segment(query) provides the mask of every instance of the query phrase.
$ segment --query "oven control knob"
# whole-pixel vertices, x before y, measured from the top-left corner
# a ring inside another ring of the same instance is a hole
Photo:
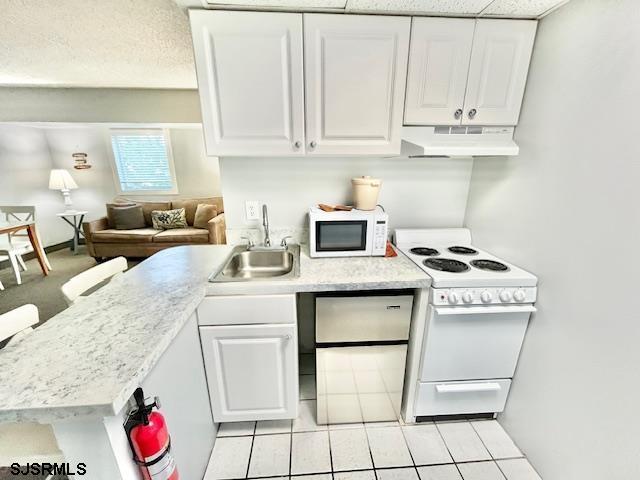
[[[473,301],[473,297],[471,293],[467,291],[462,294],[462,299],[464,303],[470,303]]]
[[[459,302],[459,298],[457,293],[453,292],[451,292],[448,296],[448,300],[450,304],[456,304]]]
[[[506,290],[504,290],[500,292],[499,297],[502,302],[510,302],[512,298],[512,293]]]
[[[481,299],[483,303],[490,303],[492,299],[492,297],[491,293],[487,291],[483,291],[481,294]]]
[[[525,300],[526,296],[525,291],[521,289],[518,289],[514,294],[514,299],[519,302],[523,302]]]

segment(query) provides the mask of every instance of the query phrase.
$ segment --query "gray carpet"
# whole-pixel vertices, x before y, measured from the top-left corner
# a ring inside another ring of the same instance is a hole
[[[87,255],[85,248],[80,248],[78,255],[74,255],[67,249],[57,251],[47,255],[53,269],[48,276],[44,276],[36,259],[26,261],[27,271],[21,274],[23,284],[17,285],[12,269],[8,267],[0,270],[0,280],[6,289],[0,292],[0,314],[4,313],[27,303],[33,303],[38,307],[41,322],[46,321],[67,307],[59,287],[71,278],[81,272],[96,265],[95,260]]]
[[[84,247],[80,247],[78,255],[73,255],[68,248],[47,254],[52,267],[52,269],[48,276],[44,276],[36,259],[26,261],[27,271],[21,274],[23,284],[17,285],[12,269],[8,267],[0,269],[0,280],[6,289],[0,292],[0,314],[4,313],[27,303],[35,304],[39,310],[41,324],[68,307],[59,288],[72,277],[96,265],[96,261],[92,257],[88,256]],[[129,267],[139,263],[139,260],[129,260]]]

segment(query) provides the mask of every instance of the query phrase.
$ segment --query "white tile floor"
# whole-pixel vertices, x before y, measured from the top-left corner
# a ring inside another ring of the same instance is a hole
[[[298,418],[294,420],[226,423],[221,425],[204,480],[268,479],[301,480],[542,480],[499,424],[494,420],[427,422],[414,425],[404,425],[399,422],[387,422],[332,425],[318,425],[315,420],[316,406],[315,389],[307,388],[301,395]],[[308,364],[303,377],[307,387],[313,372]]]

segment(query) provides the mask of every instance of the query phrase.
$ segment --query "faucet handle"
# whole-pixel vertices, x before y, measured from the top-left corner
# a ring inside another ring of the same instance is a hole
[[[285,247],[285,249],[288,245],[287,244],[287,239],[291,239],[294,237],[290,236],[286,236],[282,238],[280,245],[281,247]]]
[[[247,249],[250,249],[254,247],[255,245],[253,241],[250,237],[246,236],[242,236],[239,238],[246,240],[247,240]]]

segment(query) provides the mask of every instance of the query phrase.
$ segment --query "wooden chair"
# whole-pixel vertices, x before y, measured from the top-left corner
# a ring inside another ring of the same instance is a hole
[[[23,465],[33,462],[48,462],[63,461],[64,457],[57,444],[51,425],[32,423],[2,423],[0,427],[0,466],[7,466],[14,462]],[[38,310],[35,305],[27,304],[1,315],[0,316],[0,343],[10,338],[5,348],[9,345],[16,343],[33,331],[33,325],[37,324],[39,320]],[[2,349],[0,349],[0,364],[2,361]],[[23,359],[28,362],[28,358]]]
[[[116,275],[125,271],[128,267],[126,258],[122,257],[116,257],[116,258],[95,266],[73,277],[61,287],[61,290],[66,302],[70,306],[76,302],[80,298],[82,294],[108,279]]]
[[[33,252],[33,248],[29,239],[26,231],[18,231],[20,232],[9,233],[5,240],[0,240],[0,261],[9,260],[15,275],[17,284],[21,285],[21,271],[26,271],[27,267],[21,255]],[[4,215],[6,221],[31,221],[35,222],[35,206],[0,206],[0,213]],[[47,257],[43,254],[46,265],[51,271],[51,266]]]

